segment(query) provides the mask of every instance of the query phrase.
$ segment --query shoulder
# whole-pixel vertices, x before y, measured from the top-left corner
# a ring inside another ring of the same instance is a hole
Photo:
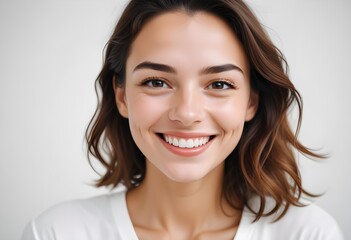
[[[277,225],[272,228],[279,230],[280,235],[284,233],[291,232],[290,236],[296,236],[291,239],[302,239],[331,240],[341,240],[343,239],[338,225],[334,218],[325,211],[316,205],[312,203],[308,205],[301,207],[291,206],[284,217],[271,225]]]
[[[253,215],[249,213],[243,213],[246,217],[246,221],[251,221],[252,225],[252,230],[257,234],[268,238],[258,238],[261,239],[283,239],[300,240],[304,239],[327,240],[342,240],[343,238],[339,227],[334,218],[321,208],[314,204],[305,202],[306,206],[302,207],[290,206],[285,215],[276,222],[277,215],[272,215],[267,217],[263,217],[256,222],[252,224]],[[274,202],[271,198],[267,198],[267,211],[273,208]]]
[[[113,213],[111,210],[111,199],[120,198],[124,196],[124,192],[119,192],[95,197],[87,199],[75,200],[58,204],[48,209],[32,220],[25,230],[22,239],[26,240],[29,239],[97,239],[109,239],[107,236],[117,235]]]

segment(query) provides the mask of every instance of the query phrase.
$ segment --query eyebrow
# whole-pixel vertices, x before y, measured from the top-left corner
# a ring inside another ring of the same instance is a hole
[[[156,63],[148,61],[144,61],[136,66],[133,71],[133,72],[141,69],[149,69],[170,73],[175,74],[178,72],[172,67],[164,64]],[[203,68],[200,72],[200,74],[204,75],[205,74],[212,74],[219,73],[227,71],[236,70],[242,73],[243,73],[243,70],[239,67],[233,64],[222,64],[224,65],[212,66]]]
[[[243,70],[239,67],[233,64],[223,64],[225,65],[221,65],[208,67],[205,68],[200,71],[201,74],[212,74],[224,72],[226,71],[237,70],[242,73],[243,73]]]
[[[133,72],[142,69],[150,69],[159,71],[163,71],[164,72],[176,74],[176,70],[173,68],[169,66],[164,64],[154,63],[152,62],[146,61],[139,64],[134,68]]]

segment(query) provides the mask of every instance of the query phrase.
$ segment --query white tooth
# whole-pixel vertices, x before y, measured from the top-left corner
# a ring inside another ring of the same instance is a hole
[[[177,138],[173,138],[172,144],[175,146],[178,146],[178,139]]]
[[[188,139],[186,143],[186,147],[189,148],[193,148],[194,147],[194,143],[193,139]]]
[[[185,139],[179,139],[179,147],[181,148],[185,148],[187,144]]]
[[[169,136],[170,135],[163,135],[164,138],[166,142],[177,147],[184,148],[192,148],[201,146],[207,144],[210,138],[211,137],[203,137],[191,139],[178,138]]]
[[[166,142],[169,142],[167,143],[172,144],[173,140],[172,142],[172,137],[165,135]]]
[[[199,145],[199,139],[197,137],[194,142],[194,147],[198,147]]]

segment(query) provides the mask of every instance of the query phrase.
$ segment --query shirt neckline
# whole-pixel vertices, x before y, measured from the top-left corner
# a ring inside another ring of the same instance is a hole
[[[116,227],[120,236],[120,240],[138,240],[138,238],[132,223],[128,210],[126,200],[126,191],[124,190],[125,191],[118,192],[113,195],[110,199],[110,203],[112,211],[113,216],[114,216]]]
[[[126,190],[118,192],[111,196],[110,201],[113,216],[115,220],[116,227],[120,236],[120,240],[139,240],[131,220],[128,209],[127,205],[126,196]],[[243,240],[248,239],[250,231],[250,226],[252,226],[252,217],[248,209],[244,207],[238,227],[235,235],[232,240]]]

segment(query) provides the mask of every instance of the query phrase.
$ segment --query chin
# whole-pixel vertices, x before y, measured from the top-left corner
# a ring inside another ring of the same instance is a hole
[[[190,166],[174,167],[174,166],[168,171],[163,173],[167,178],[174,182],[179,183],[190,183],[198,181],[203,179],[207,176],[208,176],[210,171],[208,170],[202,169],[198,166]]]

